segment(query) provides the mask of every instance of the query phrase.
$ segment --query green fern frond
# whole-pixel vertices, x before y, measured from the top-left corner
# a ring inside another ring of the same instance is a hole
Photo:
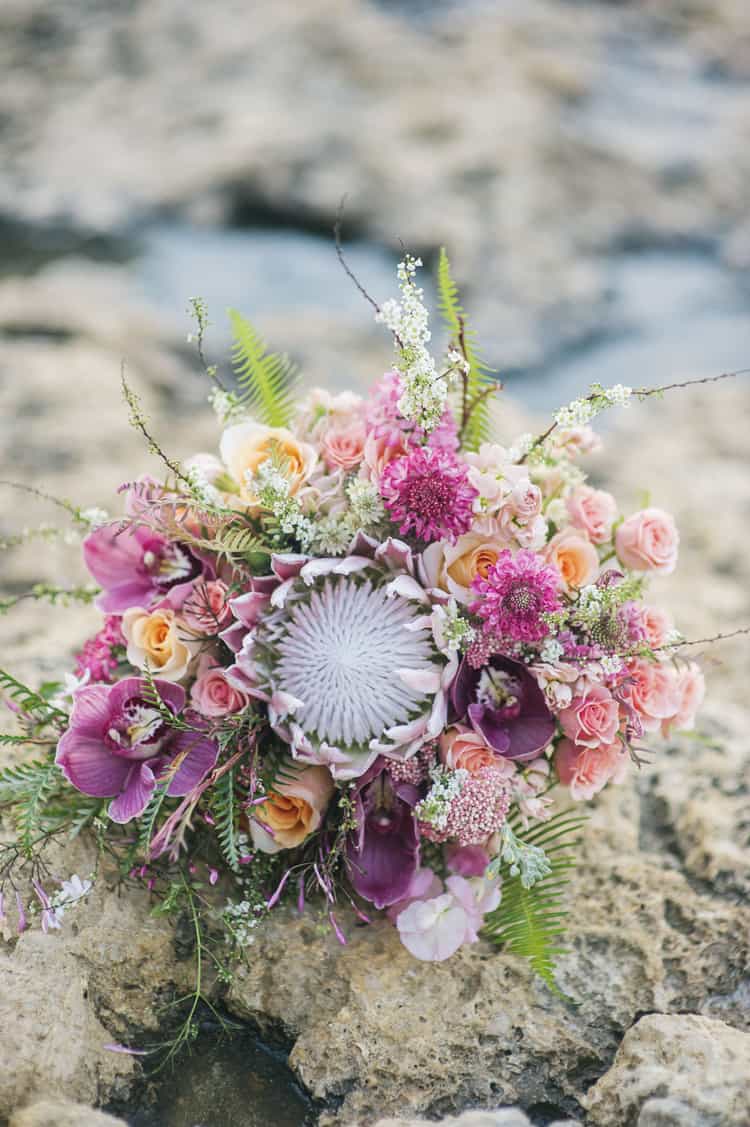
[[[499,907],[485,917],[484,933],[492,942],[528,959],[533,969],[559,997],[566,998],[554,980],[555,959],[566,950],[561,944],[568,915],[565,897],[570,873],[576,862],[573,850],[586,819],[570,811],[564,811],[524,833],[523,843],[544,849],[551,871],[529,888],[524,887],[521,874],[512,876],[507,865],[502,869],[502,898]]]
[[[40,693],[32,689],[20,681],[4,669],[0,669],[0,690],[4,690],[7,694],[20,708],[22,712],[32,715],[37,722],[50,721],[56,719],[68,720],[64,712],[53,705]]]
[[[156,823],[166,796],[170,780],[169,778],[161,783],[157,784],[143,813],[138,820],[138,846],[139,852],[146,860],[150,859],[150,850],[152,838],[156,827]]]
[[[497,386],[494,370],[488,367],[479,354],[474,331],[468,327],[466,315],[461,305],[457,286],[452,276],[448,257],[445,248],[441,248],[438,266],[439,309],[452,340],[460,346],[469,365],[466,392],[466,407],[471,408],[468,418],[461,418],[461,436],[463,449],[474,450],[491,438],[491,422],[488,402],[492,388]]]
[[[46,761],[37,761],[13,766],[0,773],[0,807],[10,805],[18,836],[18,843],[27,857],[32,854],[34,844],[44,829],[45,807],[62,778],[60,771],[52,758]]]
[[[249,322],[239,312],[229,309],[234,339],[233,357],[237,382],[240,389],[240,404],[260,422],[270,426],[287,426],[291,420],[294,408],[294,393],[298,377],[296,367],[286,355],[267,353],[265,344]]]
[[[216,832],[224,859],[232,871],[237,873],[240,869],[239,822],[240,809],[236,791],[236,779],[234,766],[217,780],[212,791],[211,810],[216,823]]]

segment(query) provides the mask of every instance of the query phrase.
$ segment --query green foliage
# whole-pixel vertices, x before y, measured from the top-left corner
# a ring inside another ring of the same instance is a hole
[[[43,695],[21,682],[7,671],[0,669],[0,687],[20,708],[23,712],[32,716],[35,721],[40,723],[45,721],[66,720],[67,718],[65,713],[51,704],[45,699]]]
[[[241,390],[240,403],[255,419],[269,426],[287,427],[291,419],[294,407],[294,395],[298,377],[296,368],[286,355],[268,353],[263,341],[248,321],[238,311],[230,310],[229,314],[232,326],[234,339],[233,356],[237,381]]]
[[[170,780],[166,779],[155,787],[147,806],[143,813],[138,820],[138,845],[140,853],[147,861],[150,857],[150,850],[152,838],[156,827],[156,823],[165,798]]]
[[[503,869],[502,898],[500,906],[485,917],[484,933],[492,942],[528,959],[533,969],[557,995],[564,997],[554,979],[555,959],[566,950],[559,942],[564,932],[568,911],[564,900],[570,871],[576,864],[573,850],[579,839],[579,833],[585,822],[584,818],[568,810],[560,813],[524,834],[524,843],[544,849],[551,868],[550,873],[528,888],[524,887],[521,874],[510,876],[508,867]]]
[[[240,872],[239,823],[239,805],[236,790],[236,772],[234,766],[217,780],[211,792],[211,810],[216,823],[216,832],[224,858],[232,871]]]
[[[466,387],[465,401],[462,406],[461,431],[462,444],[465,450],[475,450],[491,437],[490,415],[488,406],[492,387],[498,387],[494,371],[485,364],[478,351],[475,332],[468,327],[465,313],[460,303],[458,289],[451,273],[450,264],[445,248],[441,248],[438,269],[439,307],[445,324],[455,345],[463,354],[469,365]]]
[[[44,820],[45,806],[61,780],[61,773],[52,758],[42,761],[34,761],[9,767],[0,774],[0,807],[11,807],[18,835],[18,844],[25,855],[31,856],[34,844],[46,828]]]

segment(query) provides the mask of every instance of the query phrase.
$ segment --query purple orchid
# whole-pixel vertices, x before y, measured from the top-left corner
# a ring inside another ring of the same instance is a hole
[[[550,742],[555,731],[555,721],[547,706],[544,696],[535,679],[522,664],[505,657],[494,656],[480,669],[475,669],[464,657],[450,692],[455,721],[469,723],[494,751],[508,759],[522,761],[533,759]]]
[[[183,796],[201,781],[215,763],[218,752],[216,744],[200,731],[174,731],[148,695],[149,685],[144,678],[130,677],[110,686],[99,684],[84,687],[77,692],[68,728],[58,743],[56,762],[72,785],[82,793],[97,797],[112,797],[108,815],[116,822],[125,823],[144,812],[160,776],[175,765],[166,793],[171,796]],[[154,680],[161,701],[175,716],[182,711],[185,701],[184,689],[171,682]]]
[[[391,905],[404,898],[419,864],[419,835],[413,808],[419,800],[420,792],[413,784],[395,782],[388,771],[388,760],[381,757],[358,779],[355,795],[355,813],[357,828],[348,840],[347,855],[350,880],[356,892],[379,909]]]
[[[184,545],[172,542],[145,526],[125,526],[110,524],[96,529],[84,540],[83,551],[85,563],[92,576],[104,589],[95,603],[105,613],[121,613],[134,605],[149,609],[159,602],[166,600],[173,609],[178,609],[192,589],[194,581],[206,568]]]

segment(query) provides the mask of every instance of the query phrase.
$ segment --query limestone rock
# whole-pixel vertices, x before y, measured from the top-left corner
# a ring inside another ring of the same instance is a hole
[[[57,1100],[43,1100],[35,1103],[14,1113],[11,1117],[8,1127],[126,1127],[125,1121],[85,1105]]]
[[[738,1031],[717,1020],[691,1015],[652,1014],[643,1018],[626,1034],[609,1071],[600,1079],[587,1096],[588,1122],[592,1127],[622,1127],[627,1124],[650,1127],[744,1127],[750,1120],[750,1034]]]

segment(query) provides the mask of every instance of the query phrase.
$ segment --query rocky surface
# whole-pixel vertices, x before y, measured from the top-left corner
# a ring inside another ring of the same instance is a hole
[[[750,1035],[736,1030],[719,1021],[697,1016],[670,1016],[655,1014],[642,1018],[626,1035],[609,1072],[594,1086],[587,1097],[588,1121],[593,1127],[626,1127],[631,1123],[644,1127],[702,1127],[707,1124],[730,1124],[742,1127],[750,1120]]]
[[[748,255],[746,204],[748,101],[740,82],[748,18],[742,0],[689,4],[674,0],[666,17],[660,4],[577,3],[574,18],[566,0],[539,0],[534,4],[445,3],[432,5],[430,22],[405,19],[411,7],[357,0],[321,0],[313,6],[287,0],[257,5],[249,20],[242,0],[221,0],[207,20],[203,8],[173,0],[144,0],[124,6],[111,0],[92,11],[87,1],[6,0],[0,14],[0,99],[3,105],[0,207],[17,239],[44,226],[51,253],[63,237],[75,247],[127,232],[157,214],[189,215],[200,221],[279,222],[328,232],[343,194],[347,193],[351,228],[386,244],[433,252],[442,242],[452,248],[461,276],[475,283],[475,305],[492,350],[508,368],[539,361],[548,351],[599,330],[609,315],[606,251],[627,241],[713,242],[741,266]],[[662,98],[667,87],[687,103],[684,119]],[[612,87],[635,99],[619,109],[611,104]],[[692,75],[706,90],[682,90]],[[644,127],[660,120],[664,134]]]
[[[35,1103],[14,1113],[8,1127],[126,1127],[125,1121],[84,1105],[60,1100],[44,1100]]]
[[[534,363],[555,346],[611,324],[606,265],[612,247],[650,239],[710,243],[736,268],[750,263],[746,209],[748,9],[742,0],[675,0],[601,4],[437,5],[429,27],[363,0],[275,1],[244,19],[245,5],[226,0],[211,11],[166,0],[120,5],[6,0],[0,12],[0,210],[6,253],[0,280],[0,475],[116,512],[118,484],[157,466],[126,421],[119,385],[122,360],[163,444],[177,457],[216,446],[216,430],[184,335],[137,294],[128,266],[90,261],[117,252],[113,240],[166,208],[200,222],[291,221],[310,230],[328,227],[345,190],[352,229],[394,246],[400,236],[427,253],[445,241],[465,277],[472,275],[483,334],[505,367]],[[651,764],[595,803],[573,892],[569,952],[560,960],[559,985],[578,1005],[556,998],[517,960],[479,944],[439,967],[413,962],[387,926],[359,927],[342,913],[350,942],[340,947],[324,920],[278,915],[257,937],[223,1001],[233,1014],[290,1043],[292,1070],[325,1108],[321,1122],[366,1125],[388,1116],[448,1117],[452,1127],[518,1127],[569,1118],[596,1127],[737,1127],[746,1120],[750,1007],[750,730],[747,723],[747,638],[702,651],[710,687],[699,738],[682,737],[654,750]],[[0,948],[0,1115],[26,1127],[75,1113],[29,1102],[63,1097],[89,1104],[125,1099],[140,1070],[138,1060],[103,1046],[156,1039],[165,1001],[189,985],[192,962],[177,960],[170,926],[153,918],[145,895],[118,893],[103,880],[58,935],[30,931]],[[702,638],[750,621],[748,526],[748,385],[739,380],[670,395],[606,419],[608,449],[589,464],[593,478],[635,509],[647,487],[654,503],[675,511],[682,534],[681,568],[660,590],[688,638]],[[389,354],[363,306],[361,319],[277,310],[262,327],[303,361],[312,382],[343,372],[358,385],[382,371]],[[99,620],[96,611],[23,602],[0,622],[0,663],[35,681],[58,675]],[[42,539],[2,555],[3,593],[19,594],[41,579],[69,585],[85,580],[74,545]],[[664,91],[697,74],[712,96],[691,104],[687,127],[654,134],[642,126]],[[54,507],[0,485],[0,538],[62,516]],[[623,115],[605,98],[610,87],[638,91],[646,59],[657,89]],[[89,873],[94,856],[82,842],[50,860],[55,874]],[[246,1092],[218,1062],[206,1075],[205,1091],[235,1085],[223,1106],[240,1108]],[[508,399],[501,414],[504,437],[543,426]]]

